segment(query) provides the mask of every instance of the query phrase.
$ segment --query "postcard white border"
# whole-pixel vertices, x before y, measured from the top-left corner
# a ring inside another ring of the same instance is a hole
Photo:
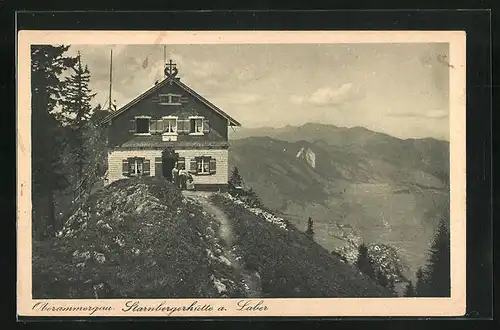
[[[31,169],[30,70],[30,45],[35,44],[231,44],[244,44],[343,43],[427,43],[432,42],[449,43],[450,97],[450,174],[451,298],[342,298],[264,299],[267,311],[246,312],[236,311],[236,302],[241,299],[196,299],[199,304],[213,304],[225,307],[226,311],[181,312],[173,312],[170,316],[204,317],[227,316],[258,316],[262,317],[277,316],[459,316],[465,314],[466,298],[466,172],[465,164],[466,148],[466,58],[465,47],[466,36],[465,31],[260,31],[31,31],[18,31],[17,61],[18,87],[17,106],[17,164],[18,200],[17,223],[18,253],[17,310],[19,316],[90,316],[89,310],[63,311],[64,307],[108,306],[114,310],[101,309],[93,312],[91,316],[169,316],[164,312],[150,312],[132,313],[123,311],[126,302],[134,299],[51,300],[33,300],[32,296],[31,193]],[[163,302],[165,306],[180,306],[192,303],[195,299],[138,299],[142,305],[155,306]],[[58,311],[43,310],[42,305],[48,307],[59,307]]]

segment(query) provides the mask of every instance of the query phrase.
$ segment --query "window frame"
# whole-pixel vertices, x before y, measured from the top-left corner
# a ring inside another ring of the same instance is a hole
[[[210,159],[213,157],[207,156],[200,156],[195,158],[196,160],[197,168],[196,175],[209,175],[211,174],[210,167]],[[204,165],[206,164],[208,165],[208,169],[207,172],[203,171],[204,167],[202,166]],[[201,165],[200,167],[202,171],[201,172],[198,170],[199,166],[198,168],[199,163]]]
[[[162,134],[165,135],[178,135],[178,116],[162,116],[163,128]],[[166,126],[165,124],[165,120],[175,120],[175,131],[173,132],[168,132],[165,130]]]
[[[204,135],[204,122],[205,118],[202,116],[190,116],[188,117],[189,123],[189,135]],[[191,120],[197,120],[197,119],[201,120],[201,124],[200,126],[201,130],[202,131],[198,132],[197,131],[196,121],[195,124],[195,131],[193,132],[191,132]]]
[[[144,158],[140,157],[130,157],[128,160],[129,164],[129,176],[136,177],[145,175],[144,174]],[[130,170],[132,168],[131,163],[132,161],[134,165],[133,168],[134,168],[134,172],[133,174]],[[137,169],[139,168],[139,164],[140,164],[141,172],[139,173],[137,173]]]
[[[167,93],[163,94],[159,94],[159,104],[162,105],[180,105],[182,104],[181,99],[182,95],[178,94],[170,93]],[[162,97],[166,97],[167,98],[167,102],[162,102]],[[178,102],[173,102],[173,98],[176,97],[178,98]]]
[[[136,135],[143,136],[147,135],[151,135],[151,130],[150,126],[151,124],[151,116],[146,116],[140,115],[142,116],[135,116],[134,118],[135,122],[136,120],[135,127],[136,130],[134,134]],[[137,132],[137,119],[147,119],[148,121],[148,126],[147,124],[148,130],[148,132],[147,133],[143,132]]]

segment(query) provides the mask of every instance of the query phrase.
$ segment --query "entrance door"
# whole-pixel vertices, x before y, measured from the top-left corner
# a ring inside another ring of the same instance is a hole
[[[178,158],[178,154],[171,148],[167,148],[169,149],[165,149],[162,153],[162,163],[161,161],[162,171],[163,177],[169,181],[172,182],[172,170],[174,167]]]
[[[163,158],[162,161],[162,169],[163,175],[167,180],[171,182],[173,178],[172,175],[172,169],[174,168],[176,160],[172,158]]]

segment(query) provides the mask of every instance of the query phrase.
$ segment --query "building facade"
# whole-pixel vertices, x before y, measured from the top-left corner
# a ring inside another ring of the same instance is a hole
[[[121,179],[138,176],[155,176],[171,180],[173,167],[184,169],[191,174],[195,190],[226,190],[228,181],[228,154],[229,150],[228,126],[241,126],[237,121],[180,81],[175,65],[170,60],[165,69],[166,78],[159,82],[127,104],[104,118],[101,123],[107,127],[108,147],[108,183]]]

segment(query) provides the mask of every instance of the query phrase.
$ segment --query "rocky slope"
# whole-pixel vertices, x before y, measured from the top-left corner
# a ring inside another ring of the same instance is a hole
[[[70,216],[63,229],[54,240],[42,242],[34,241],[33,256],[33,294],[35,298],[116,298],[121,297],[164,298],[219,297],[299,297],[390,296],[390,292],[374,283],[354,268],[311,241],[292,225],[266,211],[245,206],[226,195],[218,195],[209,200],[200,196],[184,196],[169,184],[149,178],[117,181],[93,194]]]

